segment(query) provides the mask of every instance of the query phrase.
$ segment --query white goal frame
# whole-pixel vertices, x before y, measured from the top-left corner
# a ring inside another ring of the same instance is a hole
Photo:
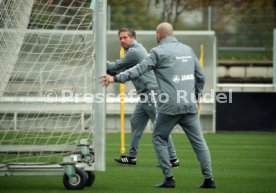
[[[51,104],[49,104],[49,108],[43,110],[48,112],[59,111],[66,113],[66,109],[70,109],[70,113],[80,113],[83,120],[85,113],[89,113],[93,107],[95,113],[93,118],[94,122],[93,129],[93,149],[95,157],[93,159],[93,164],[89,163],[90,164],[77,163],[78,167],[87,170],[105,171],[105,105],[105,101],[96,103],[90,102],[92,103],[83,102],[84,98],[79,98],[81,109],[80,111],[77,107],[74,111],[74,104],[67,100],[67,103],[63,103],[62,99],[57,98],[52,101],[56,106],[51,110]],[[95,53],[97,57],[94,63],[95,65],[94,71],[95,75],[93,80],[94,84],[95,94],[101,94],[105,99],[105,88],[100,85],[98,79],[101,74],[105,74],[106,70],[105,64],[106,62],[106,14],[107,0],[91,0],[91,8],[94,12],[95,24],[94,29],[94,38],[92,35],[91,37],[95,43]],[[66,163],[59,164],[57,163],[53,164],[41,163],[43,164],[28,163],[13,164],[9,165],[6,163],[0,163],[0,176],[13,175],[64,175],[64,166]],[[14,127],[16,131],[16,117],[18,112],[25,113],[23,112],[29,113],[34,112],[37,107],[39,107],[40,103],[44,102],[45,98],[19,97],[4,97],[0,92],[0,112],[10,113],[14,113]],[[46,152],[69,152],[73,149],[77,151],[77,153],[83,153],[83,151],[88,151],[88,147],[91,148],[91,146],[82,141],[77,144],[81,148],[76,148],[71,145],[47,146],[49,147],[41,146],[35,146],[21,145],[20,147],[11,145],[12,146],[0,144],[0,153],[15,153],[19,151],[31,152],[35,153],[43,151]],[[40,33],[39,30],[33,30],[29,29],[25,31],[20,29],[14,30],[13,33],[22,33],[24,38],[25,33]],[[63,162],[68,162],[69,164],[76,163],[79,155],[73,155],[73,157],[66,158]],[[11,103],[18,103],[19,105],[15,110]],[[32,110],[28,105],[28,101],[34,105]],[[88,33],[82,31],[76,32],[65,32],[67,33]],[[47,29],[41,32],[43,33],[47,33]],[[91,53],[91,60],[93,60],[93,53]],[[15,56],[13,60],[17,60]],[[25,102],[20,104],[21,101]],[[1,92],[4,89],[0,89]],[[84,145],[86,148],[82,148]],[[28,2],[33,2],[32,0]],[[75,152],[70,152],[74,154]]]

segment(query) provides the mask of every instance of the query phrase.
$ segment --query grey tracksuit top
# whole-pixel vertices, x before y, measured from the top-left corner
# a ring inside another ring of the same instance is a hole
[[[125,49],[126,53],[125,56],[119,59],[114,62],[107,62],[107,69],[108,73],[109,73],[117,74],[136,65],[144,60],[148,55],[148,54],[145,48],[139,43],[138,43],[135,39],[127,51]],[[138,94],[145,93],[150,93],[151,89],[155,91],[159,89],[158,86],[156,78],[153,72],[154,71],[148,71],[143,74],[143,75],[132,78],[131,79],[136,90],[137,90]]]
[[[148,71],[153,70],[156,76],[159,88],[161,89],[158,101],[158,112],[172,115],[188,113],[196,113],[198,110],[198,106],[194,96],[202,92],[205,81],[205,77],[192,48],[179,42],[174,36],[168,36],[160,42],[158,46],[152,49],[147,58],[135,66],[115,76],[115,82],[125,82],[129,80],[140,76]]]

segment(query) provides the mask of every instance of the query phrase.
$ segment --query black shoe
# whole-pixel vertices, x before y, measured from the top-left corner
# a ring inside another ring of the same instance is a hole
[[[211,177],[210,179],[205,179],[204,182],[200,187],[201,188],[214,188],[212,189],[216,188],[216,186],[214,181]]]
[[[169,178],[166,178],[163,182],[159,184],[154,186],[154,187],[163,188],[175,188],[175,181],[173,177]]]
[[[174,167],[179,167],[180,165],[179,160],[177,159],[173,160],[170,160],[171,165],[172,169]]]
[[[136,165],[136,158],[133,158],[125,156],[121,156],[120,158],[115,158],[114,161],[119,164],[123,165],[127,165],[132,166]]]

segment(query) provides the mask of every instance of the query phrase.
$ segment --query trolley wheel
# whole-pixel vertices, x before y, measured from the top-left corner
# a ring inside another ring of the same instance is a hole
[[[64,173],[63,179],[63,183],[65,188],[68,189],[74,190],[83,189],[85,187],[87,180],[87,176],[86,172],[83,171],[83,170],[76,168],[75,169],[76,174],[72,177],[70,178],[65,174]]]
[[[93,184],[95,180],[95,175],[94,171],[87,171],[85,172],[87,176],[85,177],[87,177],[86,184],[84,184],[88,187],[91,187]]]

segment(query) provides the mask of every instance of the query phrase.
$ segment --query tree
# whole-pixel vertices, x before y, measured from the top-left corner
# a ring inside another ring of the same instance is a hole
[[[111,8],[111,29],[116,29],[116,30],[122,27],[128,27],[133,28],[136,30],[142,30],[155,29],[156,25],[158,24],[158,20],[155,16],[151,16],[147,11],[147,2],[143,0],[108,0],[108,4]]]
[[[147,6],[151,6],[149,5],[154,2],[155,6],[159,6],[163,7],[162,15],[161,17],[162,21],[164,21],[172,23],[173,26],[176,30],[176,26],[178,21],[179,16],[186,11],[189,11],[197,9],[204,6],[204,4],[206,4],[211,0],[161,0],[163,1],[157,0],[148,0]]]

